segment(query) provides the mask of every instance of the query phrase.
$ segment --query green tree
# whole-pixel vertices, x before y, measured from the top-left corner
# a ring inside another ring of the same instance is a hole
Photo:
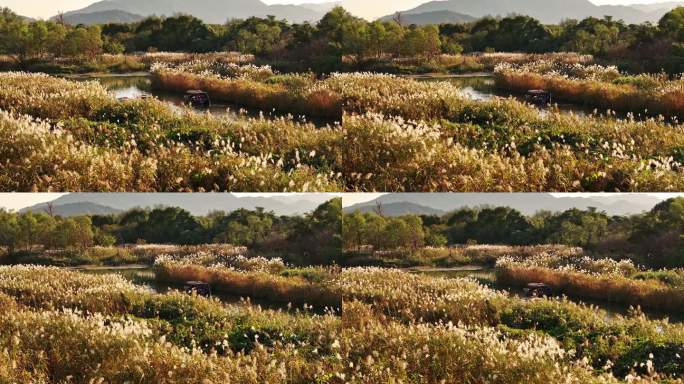
[[[103,42],[100,29],[96,26],[80,26],[68,31],[66,36],[66,40],[64,48],[64,54],[68,56],[93,58],[102,52],[103,48]]]
[[[364,215],[358,211],[343,216],[343,230],[342,228],[344,244],[346,249],[353,249],[360,250],[361,246],[366,245],[365,231],[366,219]]]
[[[18,223],[17,216],[15,213],[0,209],[0,246],[7,248],[8,253],[12,254],[19,245],[19,236],[20,228]]]
[[[658,24],[661,31],[667,36],[677,41],[684,42],[684,7],[677,7],[664,15],[660,20]]]

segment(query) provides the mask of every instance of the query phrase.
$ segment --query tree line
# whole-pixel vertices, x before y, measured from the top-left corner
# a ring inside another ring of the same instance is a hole
[[[664,66],[673,71],[681,71],[684,58],[684,7],[679,7],[664,15],[658,23],[629,24],[609,17],[565,21],[557,25],[545,25],[529,16],[485,17],[473,22],[432,25],[403,25],[400,20],[370,22],[352,15],[340,6],[328,12],[318,23],[291,24],[273,17],[230,20],[221,25],[207,24],[194,16],[150,17],[139,22],[124,24],[114,23],[97,26],[68,25],[58,20],[46,21],[29,21],[6,9],[0,10],[0,53],[11,55],[20,61],[32,58],[74,56],[91,57],[100,53],[116,53],[150,51],[170,51],[201,52],[234,50],[268,59],[303,61],[321,66],[338,66],[345,57],[357,62],[390,57],[430,57],[441,53],[482,52],[487,51],[536,53],[566,51],[590,54],[617,62],[647,59],[655,66]]]
[[[109,215],[86,215],[71,217],[54,216],[46,212],[25,212],[19,213],[0,209],[0,244],[9,254],[39,252],[47,250],[64,249],[83,251],[92,246],[107,246],[142,243],[189,245],[224,243],[247,247],[252,250],[270,255],[278,253],[292,263],[325,264],[333,262],[341,251],[341,199],[333,199],[321,205],[311,213],[299,216],[280,216],[259,207],[253,210],[241,209],[230,212],[216,211],[203,216],[195,216],[183,209],[176,207],[162,207],[151,209],[133,209],[122,213]]]
[[[656,267],[684,267],[684,198],[679,197],[661,202],[650,211],[639,215],[623,216],[612,216],[592,208],[585,210],[573,209],[558,213],[543,211],[527,216],[516,210],[508,207],[491,207],[463,208],[442,216],[427,216],[409,215],[398,217],[385,217],[373,212],[365,213],[357,212],[345,214],[343,218],[343,241],[346,250],[358,252],[368,246],[376,250],[415,249],[425,246],[440,247],[463,244],[494,244],[517,245],[558,244],[581,247],[600,254],[631,258],[645,265]]]

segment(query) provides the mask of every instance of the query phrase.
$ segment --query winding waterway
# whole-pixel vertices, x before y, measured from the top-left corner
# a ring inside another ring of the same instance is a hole
[[[450,278],[472,278],[483,284],[495,289],[508,291],[512,295],[525,298],[524,292],[519,288],[501,285],[497,281],[494,268],[486,268],[479,266],[466,266],[450,268],[423,268],[409,269],[410,272]],[[132,282],[141,285],[154,292],[163,294],[173,290],[182,290],[182,286],[156,281],[152,267],[141,265],[134,266],[91,268],[81,268],[82,272],[94,274],[118,274]],[[569,297],[570,300],[592,305],[605,311],[608,318],[617,315],[627,315],[630,309],[629,305],[599,300],[592,300],[580,299]],[[684,323],[684,314],[672,314],[651,310],[642,310],[649,319],[663,319],[668,318],[671,322]],[[292,310],[287,304],[266,300],[250,299],[250,303],[258,305],[264,308],[286,310]],[[223,292],[213,292],[212,296],[226,303],[243,303],[245,298]]]
[[[85,81],[90,80],[98,81],[110,92],[119,99],[132,99],[150,95],[178,107],[185,106],[183,95],[155,90],[152,86],[151,74],[142,72],[133,74],[92,76],[85,75],[69,77],[72,79]],[[449,82],[459,87],[464,95],[472,100],[483,101],[489,100],[495,97],[511,97],[524,101],[523,95],[509,93],[496,88],[493,76],[487,73],[476,73],[478,74],[447,76],[417,76],[411,77],[419,81],[444,81]],[[253,117],[263,116],[261,111],[242,108],[238,105],[222,104],[213,104],[207,111],[212,114],[221,116],[236,117],[241,114]],[[592,109],[584,106],[568,103],[554,103],[553,107],[562,112],[583,115],[594,113]],[[307,119],[317,125],[322,126],[328,124],[334,124],[334,122],[320,119]],[[307,120],[304,116],[299,116],[298,120]],[[541,110],[545,111],[549,109],[542,106]]]

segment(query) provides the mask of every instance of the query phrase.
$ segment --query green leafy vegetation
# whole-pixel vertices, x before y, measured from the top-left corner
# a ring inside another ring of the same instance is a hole
[[[271,257],[284,257],[287,262],[297,264],[332,264],[340,255],[341,199],[333,199],[308,214],[300,216],[279,216],[261,209],[251,211],[243,209],[228,213],[217,211],[203,217],[194,216],[180,208],[135,209],[119,214],[104,216],[80,216],[65,218],[42,212],[17,213],[0,210],[0,246],[6,249],[6,261],[13,263],[34,263],[54,265],[104,264],[111,265],[141,263],[151,264],[161,255],[186,257],[190,255],[206,252],[228,256],[250,253],[262,254]],[[137,246],[124,246],[137,243]]]
[[[374,256],[380,261],[393,258],[410,265],[461,265],[470,263],[492,265],[502,256],[514,256],[524,258],[548,252],[581,259],[585,254],[579,246],[589,254],[608,255],[618,259],[629,258],[638,264],[653,268],[682,268],[682,248],[684,221],[684,199],[680,197],[661,202],[650,211],[642,214],[629,216],[612,216],[594,209],[583,210],[573,209],[557,213],[542,211],[528,217],[514,209],[507,207],[464,208],[441,216],[424,216],[410,215],[398,217],[385,217],[373,212],[365,213],[355,212],[343,215],[343,232],[344,246],[350,257],[357,255]],[[676,278],[663,272],[659,279],[676,283]],[[524,247],[509,247],[517,244]],[[458,245],[471,245],[464,248]]]
[[[485,52],[518,52],[537,53],[565,51],[593,55],[602,60],[637,71],[655,72],[665,69],[672,74],[682,72],[682,8],[677,8],[668,13],[656,24],[629,24],[608,17],[600,19],[569,20],[558,25],[545,25],[531,17],[519,15],[500,18],[486,17],[469,23],[432,25],[401,25],[395,21],[367,21],[353,16],[338,6],[330,11],[316,24],[292,24],[272,18],[251,18],[244,20],[231,20],[222,25],[208,25],[193,16],[150,17],[136,23],[93,26],[68,26],[56,21],[27,21],[4,8],[0,15],[0,53],[7,53],[9,67],[62,70],[75,70],[101,69],[118,70],[139,68],[137,60],[97,61],[96,56],[101,53],[113,54],[162,51],[203,52],[232,50],[255,55],[261,60],[275,64],[284,69],[305,70],[311,68],[318,72],[346,69],[367,69],[385,72],[462,72],[494,67],[486,60],[482,61],[472,57],[458,57],[460,53]],[[81,64],[54,63],[54,58],[80,58]],[[443,54],[457,56],[449,58],[439,58]]]

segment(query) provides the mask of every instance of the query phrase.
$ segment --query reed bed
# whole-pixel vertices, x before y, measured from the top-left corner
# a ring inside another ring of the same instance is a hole
[[[617,278],[608,275],[602,276],[592,276],[580,272],[558,271],[546,268],[532,267],[527,268],[503,267],[497,270],[497,278],[501,283],[511,285],[523,285],[533,282],[538,282],[546,284],[558,291],[574,297],[601,300],[625,304],[672,313],[681,312],[684,304],[684,290],[680,288],[673,288],[666,285],[652,281],[635,280],[626,278]]]
[[[670,284],[642,273],[628,260],[617,261],[610,259],[599,259],[581,258],[569,260],[546,254],[542,254],[524,261],[511,257],[501,258],[497,263],[497,280],[503,284],[517,286],[523,286],[529,283],[536,282],[547,284],[556,291],[574,297],[608,301],[673,313],[681,312],[684,304],[684,288],[675,284]]]
[[[362,329],[372,323],[369,319],[380,318],[385,324],[396,321],[404,325],[427,324],[434,326],[453,324],[470,329],[495,327],[512,339],[531,334],[551,335],[565,350],[574,350],[574,361],[585,361],[600,373],[613,373],[622,378],[629,376],[635,378],[643,375],[656,378],[680,377],[684,372],[678,362],[677,351],[684,351],[684,327],[665,321],[648,320],[636,310],[630,317],[608,316],[597,308],[571,302],[566,299],[547,299],[525,300],[480,285],[470,279],[449,279],[376,268],[353,268],[331,274],[316,283],[343,299],[342,318],[345,323],[345,314],[359,303],[363,303],[365,315],[355,321],[354,326]],[[272,287],[282,285],[282,276],[245,272],[240,276],[231,275],[224,272],[223,276],[244,282],[248,275],[266,279]],[[205,277],[211,272],[205,267],[196,267],[205,274],[191,277]]]
[[[12,267],[0,269],[0,303],[4,304],[0,322],[0,379],[7,381],[36,382],[109,382],[132,381],[144,383],[205,382],[229,381],[236,383],[281,383],[285,381],[343,383],[391,382],[422,383],[460,382],[470,380],[504,384],[522,382],[614,383],[619,381],[608,374],[596,372],[563,348],[554,338],[535,333],[509,338],[503,331],[484,326],[465,326],[452,324],[400,323],[377,315],[370,307],[358,302],[348,302],[341,316],[285,313],[265,310],[243,305],[221,305],[217,302],[193,296],[176,294],[160,295],[137,292],[145,305],[132,304],[107,313],[87,313],[95,301],[102,300],[97,291],[90,293],[85,286],[108,287],[120,297],[130,298],[129,290],[139,290],[131,286],[119,287],[113,276],[102,277],[98,282],[80,273],[68,272],[52,268]],[[52,297],[46,295],[39,301],[29,300],[41,281],[52,285]],[[646,376],[642,382],[652,382]]]
[[[543,115],[535,108],[510,99],[497,99],[487,102],[467,100],[456,86],[442,82],[422,83],[393,76],[366,73],[334,74],[323,80],[304,79],[290,86],[286,80],[275,84],[242,76],[225,78],[213,71],[170,71],[175,75],[217,81],[249,83],[256,87],[289,89],[285,97],[297,98],[313,89],[324,90],[339,100],[344,113],[345,151],[342,158],[342,171],[347,190],[360,191],[609,191],[676,190],[682,186],[681,148],[684,142],[681,126],[654,119],[639,121],[603,116],[580,116],[552,111]],[[314,103],[308,103],[315,111],[320,108]]]
[[[106,246],[94,246],[83,250],[67,249],[35,249],[30,252],[19,252],[12,255],[8,255],[11,259],[11,264],[33,264],[63,266],[99,265],[154,264],[155,260],[162,256],[183,259],[205,260],[215,262],[229,261],[238,262],[244,259],[251,263],[258,259],[246,258],[240,255],[249,253],[247,248],[228,244],[208,244],[187,246],[160,244],[146,244],[142,245]],[[272,268],[280,268],[283,261],[273,260]],[[195,257],[199,255],[211,255],[207,258]]]
[[[239,269],[232,265],[218,264],[207,266],[164,258],[159,258],[155,264],[156,280],[177,284],[189,281],[202,281],[210,284],[216,291],[238,296],[248,297],[276,302],[280,302],[311,306],[318,308],[334,308],[338,310],[342,308],[342,298],[329,290],[324,285],[310,282],[300,276],[286,277],[273,273],[273,269],[267,267],[249,270]]]
[[[195,61],[209,61],[218,63],[233,64],[248,64],[256,60],[253,55],[230,51],[228,52],[191,53],[179,52],[149,52],[139,55],[133,55],[133,57],[138,58],[149,67],[156,63],[175,64],[180,64]]]
[[[519,65],[502,64],[495,69],[495,77],[497,87],[519,93],[523,93],[531,89],[544,89],[550,91],[555,99],[605,109],[628,113],[654,116],[659,114],[678,119],[684,116],[684,80],[680,78],[672,79],[666,74],[642,74],[634,76],[621,73],[614,67],[604,67],[597,65],[588,66],[581,64],[561,64],[545,61],[540,61]]]
[[[582,249],[560,245],[509,246],[505,245],[488,245],[472,245],[445,247],[425,247],[415,250],[381,251],[373,252],[375,257],[383,258],[387,257],[392,258],[408,259],[419,265],[448,266],[472,264],[494,266],[499,259],[514,255],[517,259],[522,260],[535,257],[542,253],[557,255],[562,255],[567,258],[582,258],[584,253]]]
[[[319,129],[310,124],[301,124],[288,119],[247,119],[229,120],[186,111],[178,113],[162,102],[155,100],[116,101],[102,87],[95,83],[78,83],[40,75],[10,73],[1,75],[5,86],[0,94],[0,111],[0,129],[3,133],[1,189],[17,191],[46,190],[95,191],[140,191],[225,190],[276,191],[339,190],[334,164],[339,158],[339,147],[332,145],[342,137],[339,128],[331,127]]]
[[[560,191],[672,191],[684,189],[682,149],[684,145],[682,126],[655,119],[620,119],[609,116],[580,116],[552,111],[545,113],[509,98],[480,102],[466,99],[452,84],[436,82],[422,83],[387,75],[363,74],[334,74],[322,81],[299,75],[278,75],[263,67],[209,64],[213,74],[204,76],[205,64],[191,63],[199,73],[190,75],[248,84],[260,87],[285,89],[287,99],[323,92],[337,100],[334,114],[343,112],[343,123],[322,127],[288,118],[227,119],[187,111],[177,112],[158,100],[116,101],[99,84],[70,82],[41,75],[1,74],[5,86],[0,92],[0,109],[7,109],[0,119],[3,141],[1,187],[6,190],[95,190],[176,191],[180,190],[321,191]],[[306,108],[321,109],[317,102],[305,101]],[[106,175],[95,180],[88,177],[96,171]],[[35,122],[23,113],[44,121]]]
[[[576,117],[557,115],[551,118],[568,128],[554,127],[549,123],[525,125],[513,134],[513,125],[492,122],[482,126],[465,123],[458,124],[416,123],[371,114],[346,118],[344,127],[347,139],[342,173],[348,190],[363,191],[433,192],[438,191],[487,192],[538,191],[674,191],[684,188],[681,163],[667,153],[677,153],[677,144],[683,137],[678,130],[668,129],[653,122],[614,124],[612,130],[607,124]],[[646,132],[662,129],[663,136],[646,136]]]
[[[167,91],[183,93],[191,89],[200,89],[208,92],[212,99],[267,111],[283,112],[310,116],[334,118],[341,122],[342,114],[341,100],[332,93],[324,89],[314,89],[315,81],[311,76],[295,75],[283,75],[278,77],[276,81],[266,82],[265,80],[276,77],[272,71],[268,77],[270,67],[249,67],[248,71],[243,70],[225,71],[225,67],[218,69],[212,63],[192,62],[173,67],[156,63],[152,68],[153,84],[155,88]],[[248,75],[254,72],[266,74],[266,78]]]

